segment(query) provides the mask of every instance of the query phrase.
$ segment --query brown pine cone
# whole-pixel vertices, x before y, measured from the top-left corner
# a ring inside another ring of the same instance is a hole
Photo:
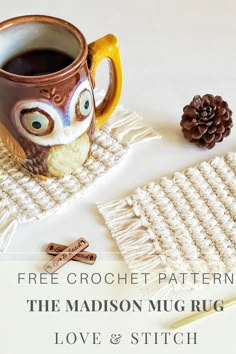
[[[202,97],[198,95],[194,97],[191,103],[184,107],[181,122],[180,124],[182,128],[183,134],[186,139],[200,147],[205,147],[209,149],[213,148],[217,142],[221,142],[225,137],[229,136],[233,125],[232,118],[232,112],[229,108],[227,103],[219,96],[215,96],[207,94]]]

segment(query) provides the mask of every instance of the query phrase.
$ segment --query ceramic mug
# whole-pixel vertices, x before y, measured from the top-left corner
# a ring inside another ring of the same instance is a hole
[[[2,139],[12,156],[30,172],[35,175],[48,177],[65,175],[78,169],[88,159],[93,132],[95,128],[100,128],[107,120],[117,105],[121,92],[122,76],[118,42],[117,38],[110,34],[88,45],[82,33],[71,24],[61,19],[52,17],[35,15],[18,17],[0,23],[0,135]],[[108,58],[110,75],[109,86],[105,97],[100,104],[96,107],[93,91],[97,67],[103,58]]]

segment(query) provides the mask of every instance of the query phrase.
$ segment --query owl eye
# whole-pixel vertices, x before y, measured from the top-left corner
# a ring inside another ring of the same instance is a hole
[[[53,130],[54,126],[54,121],[48,113],[41,109],[36,107],[36,108],[23,109],[20,113],[20,117],[21,123],[23,127],[27,132],[36,136],[42,136],[50,134]]]
[[[78,99],[78,101],[76,105],[76,115],[78,120],[83,120],[88,117],[92,109],[92,98],[91,94],[89,90],[85,89],[86,90],[82,91]]]

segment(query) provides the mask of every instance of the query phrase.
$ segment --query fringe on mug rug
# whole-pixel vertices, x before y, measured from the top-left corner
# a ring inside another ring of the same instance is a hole
[[[123,199],[97,205],[113,238],[116,242],[123,257],[127,263],[131,271],[139,273],[146,272],[150,273],[149,283],[143,289],[148,292],[149,297],[166,295],[168,292],[182,288],[189,289],[200,285],[200,283],[194,283],[191,277],[181,284],[182,273],[217,273],[230,272],[236,270],[236,153],[229,153],[222,157],[216,157],[210,161],[205,161],[194,167],[182,172],[176,172],[172,177],[164,177],[157,181],[150,182],[146,186],[139,188],[131,195]],[[160,284],[158,274],[164,272],[167,276],[166,281]],[[168,283],[170,275],[174,273],[179,281]]]

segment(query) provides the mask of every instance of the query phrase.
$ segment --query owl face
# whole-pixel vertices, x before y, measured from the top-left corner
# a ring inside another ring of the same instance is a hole
[[[47,176],[62,176],[73,172],[83,165],[87,159],[89,154],[91,141],[91,134],[94,130],[95,126],[95,111],[93,95],[90,81],[86,79],[75,86],[73,80],[69,81],[67,86],[52,88],[40,89],[40,98],[20,99],[14,106],[11,112],[13,130],[16,134],[16,139],[8,132],[7,137],[3,133],[7,147],[21,164],[32,173],[36,175]],[[34,94],[37,98],[38,90]]]
[[[38,145],[45,146],[64,145],[72,142],[83,135],[90,127],[94,114],[94,106],[91,86],[88,80],[85,80],[77,86],[69,98],[64,110],[62,110],[51,102],[45,99],[29,100],[24,100],[17,103],[14,108],[12,117],[13,117],[14,124],[21,135],[28,140]]]

